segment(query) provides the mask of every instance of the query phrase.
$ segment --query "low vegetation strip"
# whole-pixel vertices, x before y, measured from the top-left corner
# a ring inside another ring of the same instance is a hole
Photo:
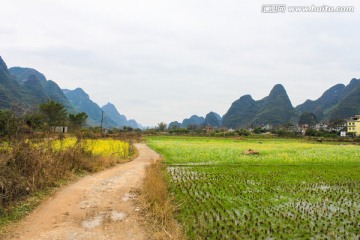
[[[279,139],[259,142],[255,140],[230,140],[206,138],[166,138],[152,137],[148,139],[149,145],[163,155],[169,177],[170,192],[175,195],[175,199],[177,203],[187,202],[181,205],[178,218],[190,239],[305,239],[309,238],[322,239],[355,239],[360,237],[360,179],[359,146],[347,145],[335,145],[306,142],[299,140]],[[250,148],[259,151],[259,155],[246,155],[242,152]]]
[[[0,147],[0,228],[9,221],[19,218],[30,210],[30,208],[35,206],[33,197],[38,195],[50,188],[58,186],[65,180],[73,179],[78,174],[88,172],[94,172],[108,167],[129,157],[131,153],[130,145],[126,142],[114,140],[76,140],[76,138],[62,138],[59,140],[50,139],[44,140],[35,139],[31,140],[27,139],[3,142]],[[26,201],[30,199],[31,204],[25,203],[25,210],[21,213],[22,206],[17,204]]]
[[[182,164],[198,165],[201,164],[207,165],[212,164],[258,164],[262,165],[275,164],[285,165],[292,164],[298,165],[309,164],[338,164],[355,165],[359,164],[360,155],[359,146],[347,143],[347,145],[339,143],[322,143],[300,140],[302,139],[248,139],[242,140],[210,138],[168,137],[151,137],[149,140],[149,146],[160,153],[165,157],[165,163],[169,165]],[[250,149],[257,151],[259,154],[255,156],[247,156],[244,152]]]

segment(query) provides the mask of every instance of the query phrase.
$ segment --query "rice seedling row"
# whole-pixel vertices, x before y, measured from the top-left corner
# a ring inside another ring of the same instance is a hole
[[[260,160],[255,156],[243,156],[242,149],[259,144],[255,142],[216,141],[205,139],[190,139],[150,138],[149,144],[165,156],[169,178],[170,189],[180,207],[179,218],[190,239],[326,239],[357,239],[360,235],[360,166],[355,158],[360,150],[357,146],[325,145],[306,143],[295,141],[264,142],[260,144],[263,149],[268,149],[269,156],[263,158],[265,162],[250,162]],[[211,153],[206,153],[205,148],[210,152],[214,149],[220,150],[221,144],[225,152],[230,150],[235,151],[241,156],[236,156],[237,162],[226,156],[222,162],[216,157],[211,158]],[[317,164],[302,158],[295,158],[302,155],[302,150],[312,152],[313,159]],[[289,155],[293,154],[295,159],[287,158],[279,161],[277,151]],[[321,155],[328,151],[332,154],[327,155],[327,159]],[[173,151],[178,155],[172,159]],[[188,154],[192,154],[192,161],[188,158]],[[272,146],[278,149],[273,151]],[[334,147],[338,152],[333,152]],[[181,162],[182,157],[185,161]]]

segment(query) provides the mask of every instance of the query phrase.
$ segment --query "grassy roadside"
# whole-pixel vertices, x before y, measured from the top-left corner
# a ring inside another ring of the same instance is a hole
[[[179,240],[186,239],[181,227],[175,217],[179,209],[179,206],[174,205],[173,196],[170,195],[166,178],[167,175],[161,159],[146,167],[146,173],[143,188],[141,192],[141,204],[146,211],[146,219],[148,219],[148,223],[153,239],[159,240],[166,239],[170,239]]]
[[[58,190],[67,185],[77,180],[86,175],[86,173],[78,173],[71,178],[66,180],[59,181],[56,186],[49,187],[45,189],[37,191],[32,194],[28,196],[8,207],[5,211],[0,217],[0,239],[4,238],[13,228],[17,222],[21,220],[34,210],[38,206],[44,201],[54,195]]]
[[[40,204],[64,186],[76,181],[86,175],[100,171],[120,163],[124,163],[132,160],[137,157],[139,153],[136,148],[130,146],[128,155],[122,158],[111,156],[92,155],[81,146],[76,146],[67,148],[60,151],[54,151],[44,146],[37,148],[24,141],[20,141],[11,144],[11,150],[3,151],[0,154],[0,239],[6,236],[14,226],[14,224],[26,216]]]

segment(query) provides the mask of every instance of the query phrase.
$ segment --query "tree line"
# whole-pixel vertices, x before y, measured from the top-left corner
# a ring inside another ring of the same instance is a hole
[[[41,104],[39,106],[37,111],[25,113],[24,115],[20,116],[14,111],[10,110],[0,110],[0,137],[12,137],[17,135],[22,132],[27,131],[43,131],[50,132],[52,127],[59,126],[69,126],[72,131],[75,132],[79,131],[85,126],[88,116],[85,112],[77,113],[68,113],[66,109],[63,104],[51,100],[51,101]]]

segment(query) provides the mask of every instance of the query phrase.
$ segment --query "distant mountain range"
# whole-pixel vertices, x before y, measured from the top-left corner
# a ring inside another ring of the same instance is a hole
[[[283,125],[289,122],[293,122],[297,121],[297,115],[295,110],[291,103],[289,98],[284,87],[280,84],[276,84],[273,88],[268,96],[262,99],[257,101],[253,100],[250,95],[246,95],[235,101],[231,106],[227,112],[223,117],[222,121],[222,125],[226,127],[233,128],[246,128],[252,126],[257,126],[269,124],[274,126],[278,126]]]
[[[348,118],[355,115],[360,114],[360,79],[353,78],[347,86],[342,84],[338,84],[328,89],[321,97],[316,100],[307,100],[302,104],[301,104],[295,108],[299,113],[308,112],[312,112],[316,115],[319,120],[324,121],[328,121],[331,119],[337,119]]]
[[[75,110],[60,88],[55,82],[51,80],[47,80],[45,76],[41,73],[34,69],[17,67],[13,67],[8,70],[15,78],[19,84],[21,86],[25,89],[23,92],[23,96],[27,96],[31,104],[36,103],[34,104],[39,104],[47,101],[51,99],[52,100],[62,103],[71,113]]]
[[[185,119],[180,123],[176,121],[169,124],[169,128],[185,128],[191,125],[203,126],[210,125],[214,127],[241,128],[245,128],[268,125],[279,126],[289,123],[297,123],[301,114],[305,112],[313,112],[321,122],[327,122],[333,119],[345,119],[360,114],[360,79],[352,79],[348,85],[338,84],[326,90],[322,96],[316,100],[308,100],[294,108],[290,100],[284,87],[280,84],[275,85],[268,95],[260,100],[255,100],[249,95],[245,95],[234,101],[226,113],[222,118],[217,114],[213,112],[208,113],[205,119],[196,115],[191,116],[189,119]]]
[[[65,95],[77,112],[86,112],[88,115],[88,119],[89,125],[96,126],[100,126],[101,122],[102,115],[102,111],[104,112],[103,121],[103,126],[108,128],[115,127],[121,127],[127,126],[135,128],[140,128],[139,124],[134,120],[128,121],[124,115],[121,115],[113,104],[109,103],[102,107],[101,107],[90,99],[89,95],[81,88],[78,88],[74,90],[62,89]]]
[[[213,127],[221,127],[222,123],[222,117],[218,114],[214,112],[209,112],[206,116],[204,121],[204,125],[209,125]]]
[[[274,126],[283,125],[287,123],[297,123],[300,115],[305,112],[311,112],[315,114],[320,122],[327,122],[333,119],[345,119],[360,113],[360,79],[352,79],[350,83],[346,86],[342,84],[338,84],[325,91],[323,95],[316,100],[308,100],[294,108],[291,103],[287,94],[283,86],[279,84],[276,84],[268,96],[258,101],[253,100],[250,95],[246,95],[235,101],[223,117],[222,126],[233,128],[245,128],[253,126],[259,126],[268,124]]]
[[[308,100],[294,108],[291,103],[286,91],[284,87],[280,84],[275,85],[268,95],[262,99],[256,101],[249,95],[245,95],[234,101],[224,116],[222,118],[218,113],[210,112],[204,117],[193,115],[189,118],[183,120],[181,123],[176,121],[170,123],[168,128],[185,128],[191,126],[199,127],[209,125],[214,127],[243,128],[266,125],[278,126],[290,123],[297,123],[300,115],[305,112],[311,112],[315,114],[319,121],[326,122],[332,119],[341,119],[348,118],[354,115],[360,114],[360,79],[353,78],[348,85],[338,84],[325,91],[322,96],[315,100]],[[0,56],[0,109],[11,109],[18,112],[34,111],[36,106],[47,101],[52,100],[62,103],[70,113],[81,112],[86,112],[89,116],[88,121],[88,125],[93,126],[100,126],[102,111],[104,111],[104,126],[109,128],[112,127],[118,127],[129,126],[133,128],[142,128],[135,120],[128,120],[125,115],[120,114],[114,105],[109,103],[101,107],[90,99],[89,95],[80,88],[73,90],[62,90],[53,80],[47,80],[45,76],[35,69],[18,67],[9,68]]]
[[[16,67],[8,69],[7,66],[0,56],[0,109],[12,109],[19,112],[24,112],[32,110],[36,106],[51,99],[61,103],[72,113],[74,110],[70,103],[56,83],[50,80],[46,80],[44,75],[33,69]]]
[[[21,113],[33,111],[40,104],[52,100],[62,103],[70,113],[82,112],[86,112],[88,116],[88,120],[87,124],[90,126],[100,126],[102,111],[104,111],[104,127],[108,128],[130,126],[128,127],[137,128],[142,127],[134,120],[127,120],[125,116],[120,114],[114,105],[109,103],[101,108],[94,102],[90,99],[89,95],[80,88],[73,90],[62,90],[53,80],[47,80],[45,76],[37,70],[29,68],[15,67],[8,69],[7,65],[0,56],[0,109],[11,109]]]
[[[107,116],[108,116],[114,121],[115,121],[118,126],[122,127],[127,126],[131,126],[128,121],[125,115],[120,114],[114,105],[110,103],[107,103],[107,104],[101,107],[101,108]]]
[[[127,120],[126,116],[119,113],[115,106],[113,104],[109,103],[105,104],[107,105],[102,106],[102,109],[106,115],[110,117],[116,124],[117,126],[122,127],[126,126],[134,128],[138,128],[142,129],[143,127],[141,124],[137,123],[137,121],[133,119],[131,119]]]
[[[71,104],[75,108],[76,112],[86,112],[88,116],[88,124],[91,126],[101,126],[102,110],[99,106],[99,105],[92,101],[87,93],[85,93],[83,89],[79,88],[78,88],[74,90],[70,90],[64,89],[63,91],[65,95],[69,100]],[[112,120],[105,112],[103,122],[103,126],[107,128],[110,127],[118,125],[114,122],[116,121]]]
[[[135,119],[131,119],[127,120],[126,116],[119,113],[115,106],[113,104],[109,103],[108,103],[102,107],[102,110],[114,121],[115,121],[118,126],[122,127],[126,126],[134,128],[138,128],[143,129],[143,126],[136,121]]]
[[[204,117],[206,118],[195,115],[193,115],[189,118],[184,119],[181,124],[180,123],[176,121],[169,123],[168,127],[169,129],[178,128],[198,127],[207,126],[205,125],[210,125],[214,127],[220,127],[222,119],[220,115],[214,112],[210,112]]]

